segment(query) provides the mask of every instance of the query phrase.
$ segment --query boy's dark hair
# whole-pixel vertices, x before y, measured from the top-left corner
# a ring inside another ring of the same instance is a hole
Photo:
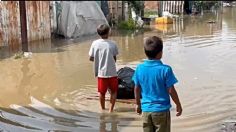
[[[151,36],[153,37],[149,37],[145,39],[144,46],[144,50],[147,57],[151,59],[154,59],[157,55],[159,53],[163,50],[163,43],[162,39],[156,36]]]
[[[108,34],[110,30],[110,29],[109,25],[105,24],[102,24],[97,27],[97,31],[98,35],[103,36]]]

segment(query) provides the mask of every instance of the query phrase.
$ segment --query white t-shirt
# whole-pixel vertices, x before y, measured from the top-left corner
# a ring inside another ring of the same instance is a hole
[[[107,39],[100,39],[93,41],[93,42],[91,46],[89,51],[89,55],[90,57],[94,57],[94,68],[95,76],[98,77],[107,78],[117,76],[115,60],[114,61],[114,56],[117,56],[118,54],[118,49],[115,42]]]

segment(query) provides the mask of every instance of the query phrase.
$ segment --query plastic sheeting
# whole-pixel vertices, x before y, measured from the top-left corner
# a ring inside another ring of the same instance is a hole
[[[63,1],[60,3],[61,7],[61,12],[59,12],[58,17],[58,34],[65,36],[67,38],[75,38],[83,35],[87,35],[96,33],[96,29],[99,24],[108,24],[108,23],[100,7],[97,3],[96,1]]]

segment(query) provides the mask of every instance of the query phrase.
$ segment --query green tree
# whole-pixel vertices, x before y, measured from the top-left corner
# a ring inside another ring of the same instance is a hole
[[[196,1],[195,0],[194,5],[198,11],[205,10],[210,10],[212,7],[217,8],[219,7],[220,3],[219,1]]]

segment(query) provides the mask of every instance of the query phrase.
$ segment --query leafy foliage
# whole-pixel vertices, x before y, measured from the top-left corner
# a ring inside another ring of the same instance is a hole
[[[151,15],[158,15],[158,12],[156,11],[145,11],[144,13],[144,17],[149,17]]]
[[[131,17],[131,8],[133,8],[136,14],[140,14],[143,9],[144,11],[144,2],[142,1],[124,1],[128,3],[128,11],[129,17],[128,21],[120,21],[118,24],[118,28],[121,29],[129,30],[133,30],[138,28],[136,23]]]
[[[195,7],[198,11],[203,10],[209,10],[213,7],[218,8],[220,4],[219,1],[195,1],[194,4]]]
[[[121,29],[132,30],[136,29],[136,25],[134,20],[131,18],[129,18],[128,21],[122,21],[119,23],[118,24],[118,28]]]

